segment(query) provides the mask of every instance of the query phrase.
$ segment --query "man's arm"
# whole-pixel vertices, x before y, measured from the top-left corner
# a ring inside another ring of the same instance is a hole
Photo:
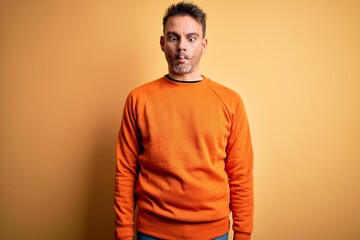
[[[135,105],[132,97],[129,95],[124,108],[123,117],[119,133],[117,145],[116,160],[115,187],[115,195],[114,204],[116,216],[115,223],[115,240],[133,240],[134,211],[135,207],[134,190],[138,172],[138,165],[137,160],[140,149],[139,133],[138,132],[136,122],[136,116]]]
[[[228,174],[230,187],[230,204],[232,212],[233,220],[234,240],[250,240],[253,224],[253,210],[254,206],[253,201],[253,153],[250,135],[249,125],[243,103],[239,97],[238,102],[234,106],[232,121],[231,132],[228,141],[227,150],[226,169]]]

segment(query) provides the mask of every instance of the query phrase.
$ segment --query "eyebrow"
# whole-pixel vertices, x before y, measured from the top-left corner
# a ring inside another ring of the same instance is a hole
[[[170,31],[166,33],[166,36],[173,35],[177,36],[177,37],[180,35],[175,32]],[[192,32],[185,35],[188,37],[189,36],[194,36],[194,35],[199,37],[200,35],[196,32]]]

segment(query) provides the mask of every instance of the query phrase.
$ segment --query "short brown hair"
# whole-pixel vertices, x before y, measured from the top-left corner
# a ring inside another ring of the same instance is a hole
[[[163,18],[163,31],[165,31],[165,26],[167,21],[169,17],[174,16],[190,16],[197,20],[202,25],[203,37],[205,37],[206,33],[206,14],[201,8],[194,4],[190,2],[181,1],[180,3],[170,5],[167,9]]]

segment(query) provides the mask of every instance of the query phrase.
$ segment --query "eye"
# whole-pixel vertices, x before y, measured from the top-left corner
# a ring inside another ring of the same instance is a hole
[[[196,38],[194,37],[189,37],[188,40],[190,42],[195,42]]]
[[[168,38],[169,41],[174,42],[172,41],[177,41],[177,37],[173,35],[170,35]]]

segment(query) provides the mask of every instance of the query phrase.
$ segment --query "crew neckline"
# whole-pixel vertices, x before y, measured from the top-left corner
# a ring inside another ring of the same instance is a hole
[[[187,81],[185,80],[177,80],[169,76],[171,75],[167,74],[164,76],[171,81],[182,83],[189,83],[189,84],[193,83],[197,83],[203,80],[204,79],[196,80]]]
[[[202,80],[190,81],[173,80],[166,75],[164,77],[160,79],[162,83],[163,83],[167,86],[181,88],[187,88],[185,89],[194,88],[202,88],[207,86],[209,81],[209,79],[202,75],[200,75],[204,78]]]

